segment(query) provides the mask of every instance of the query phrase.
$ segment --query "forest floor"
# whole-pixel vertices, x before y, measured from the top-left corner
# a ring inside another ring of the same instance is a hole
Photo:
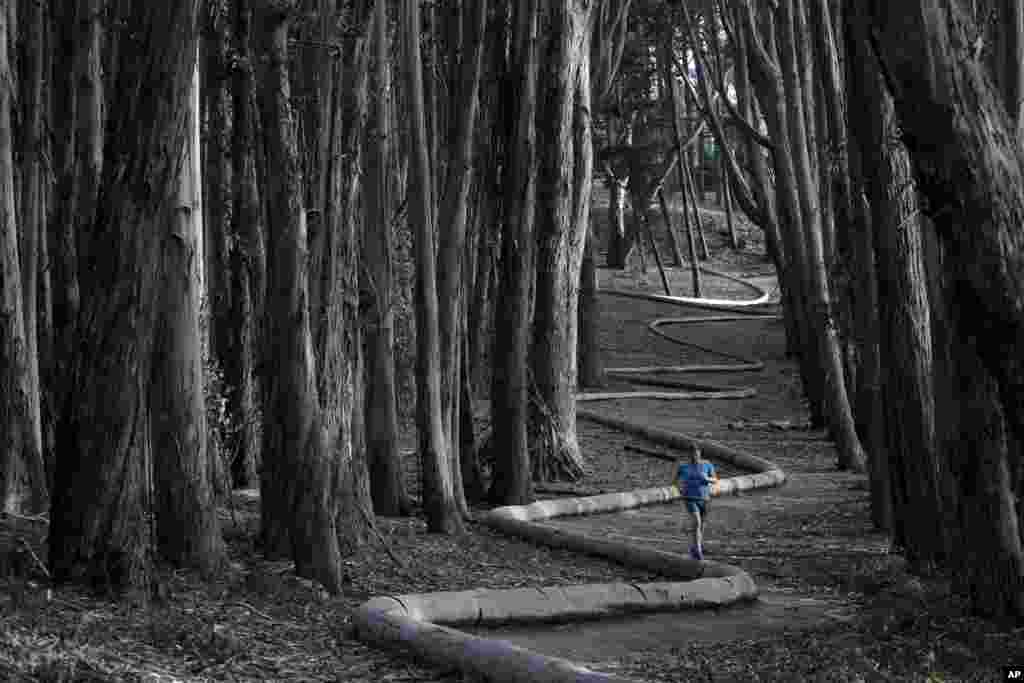
[[[834,449],[821,433],[807,430],[795,368],[785,356],[781,323],[762,321],[691,327],[673,332],[708,347],[758,357],[768,365],[762,373],[702,376],[696,381],[757,388],[756,398],[737,401],[615,401],[587,406],[696,436],[720,440],[778,463],[790,477],[784,488],[712,503],[707,545],[709,556],[746,568],[766,591],[768,603],[789,591],[828,604],[828,614],[810,624],[779,618],[755,632],[744,628],[743,612],[722,611],[720,626],[701,637],[679,637],[694,615],[685,612],[644,618],[644,639],[632,639],[587,664],[646,681],[996,681],[1001,665],[1024,663],[1024,629],[971,616],[943,578],[909,576],[902,560],[870,526],[865,478],[834,472]],[[422,518],[377,519],[382,535],[405,567],[398,568],[378,541],[346,560],[349,580],[343,596],[331,597],[310,582],[295,577],[288,562],[264,562],[253,545],[259,521],[258,501],[241,492],[221,511],[231,564],[216,579],[205,581],[189,571],[167,574],[161,599],[107,599],[76,588],[47,589],[43,578],[0,580],[0,681],[250,681],[457,682],[461,674],[421,666],[401,655],[367,647],[350,636],[349,617],[357,606],[373,595],[476,588],[657,580],[653,575],[594,558],[507,538],[474,523],[459,539],[426,534]],[[602,343],[609,366],[711,360],[650,336],[645,324],[654,317],[693,315],[684,309],[603,295]],[[578,433],[589,468],[581,486],[607,491],[667,484],[672,478],[672,464],[625,448],[665,449],[581,420]],[[589,521],[619,535],[649,536],[638,542],[682,549],[687,543],[672,526],[682,510],[676,505],[640,509],[611,525],[598,517]],[[708,230],[713,266],[746,276],[771,274],[752,232],[740,253],[725,251],[719,230]],[[10,550],[19,535],[41,556],[46,523],[8,518],[0,525],[0,550]],[[601,273],[605,284],[657,292],[658,276],[652,265],[648,272]],[[623,633],[622,621],[586,624],[591,633]],[[547,646],[571,651],[567,638],[588,637],[561,630]],[[671,276],[678,293],[688,294],[688,272],[676,269]],[[748,294],[708,278],[709,293]],[[410,489],[418,489],[415,457],[407,457]]]

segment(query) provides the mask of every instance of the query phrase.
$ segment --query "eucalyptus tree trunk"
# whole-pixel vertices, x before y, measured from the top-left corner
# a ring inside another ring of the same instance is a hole
[[[978,30],[959,3],[935,0],[923,0],[892,5],[873,1],[864,9],[903,130],[921,191],[942,247],[941,270],[949,280],[947,312],[952,330],[949,352],[954,384],[976,401],[960,418],[959,430],[947,444],[960,449],[951,452],[954,486],[964,502],[961,532],[968,556],[979,565],[962,574],[977,606],[990,613],[1024,615],[1024,554],[1021,516],[1011,475],[1020,456],[1012,447],[1024,439],[1024,419],[1019,408],[1024,397],[1024,283],[1024,237],[1018,227],[1024,222],[1024,156],[1017,137],[1018,123],[1005,106],[1005,96],[994,85],[986,64],[976,58],[973,45]]]
[[[390,183],[394,132],[391,125],[391,84],[387,8],[386,0],[377,0],[375,8],[374,49],[374,66],[370,121],[366,144],[367,170],[365,187],[364,256],[371,287],[372,303],[367,315],[369,322],[365,329],[369,378],[365,402],[367,453],[374,510],[380,515],[407,515],[411,510],[411,502],[405,489],[398,443],[398,424],[394,338],[394,313],[392,271],[394,246],[391,225],[393,206]]]
[[[114,64],[119,87],[111,91],[102,202],[92,229],[81,236],[92,267],[81,277],[83,312],[76,341],[69,392],[57,433],[56,470],[50,517],[49,558],[51,573],[56,581],[79,580],[110,587],[141,587],[147,583],[152,553],[152,466],[148,425],[150,417],[149,385],[160,279],[159,264],[164,227],[178,190],[182,150],[186,147],[197,47],[197,2],[188,1],[116,6],[112,18],[118,50]],[[144,51],[137,37],[148,36]]]
[[[208,573],[215,571],[224,559],[224,545],[221,536],[214,497],[211,459],[217,456],[208,449],[204,385],[203,347],[200,320],[201,283],[200,274],[201,242],[204,236],[201,195],[200,154],[199,70],[197,63],[187,110],[189,117],[186,126],[187,143],[182,150],[176,198],[166,211],[161,238],[161,276],[157,296],[159,306],[150,393],[157,550],[162,557],[178,566],[195,566]]]
[[[13,148],[14,144],[11,114],[16,80],[8,58],[8,44],[14,41],[13,31],[9,31],[9,7],[0,3],[0,321],[0,428],[4,435],[0,448],[0,509],[7,511],[38,511],[45,508],[47,495],[45,470],[41,452],[34,431],[32,402],[38,403],[38,390],[33,396],[33,384],[28,360],[19,247]]]
[[[267,165],[275,171],[269,175],[268,294],[266,317],[266,360],[276,370],[266,372],[266,400],[263,412],[263,459],[261,471],[261,537],[264,553],[269,557],[290,556],[299,575],[320,581],[329,591],[340,592],[342,577],[338,529],[339,496],[337,491],[340,459],[351,458],[350,405],[348,415],[338,416],[335,405],[327,402],[328,410],[322,410],[318,380],[329,374],[332,391],[351,391],[351,364],[325,365],[318,371],[312,334],[308,279],[306,213],[303,206],[303,190],[288,67],[288,36],[295,3],[263,0],[256,7],[256,33],[267,70],[261,75],[263,132],[266,137]],[[338,348],[345,362],[350,350]],[[342,443],[336,442],[340,428]]]
[[[538,396],[531,420],[536,457],[532,465],[535,478],[576,480],[583,475],[584,462],[576,436],[577,322],[578,291],[586,222],[577,219],[584,199],[589,202],[591,175],[585,172],[591,162],[589,140],[577,145],[575,132],[582,123],[577,117],[579,78],[589,79],[590,34],[593,6],[584,0],[557,0],[549,6],[547,19],[550,61],[543,65],[541,81],[546,87],[547,101],[540,109],[537,270],[532,367]]]
[[[371,36],[376,22],[369,2],[365,2],[353,16],[363,28],[352,44],[346,87],[331,88],[329,106],[324,108],[323,122],[332,132],[323,171],[326,178],[322,213],[327,246],[323,263],[326,286],[323,291],[324,314],[321,338],[314,349],[319,369],[317,389],[325,428],[328,453],[335,467],[332,488],[337,533],[342,553],[353,555],[367,541],[374,522],[366,453],[364,397],[365,393],[365,370],[359,307],[360,231],[359,191],[363,174],[362,148],[368,115]],[[324,77],[341,86],[343,70],[341,59],[323,65]],[[337,25],[337,14],[345,9],[340,3],[328,2],[332,28]],[[333,40],[338,40],[339,33],[333,29],[327,34]]]
[[[210,2],[203,30],[203,48],[205,65],[202,92],[206,121],[203,155],[204,226],[203,247],[197,254],[205,255],[205,290],[202,294],[207,319],[209,355],[223,367],[231,351],[230,311],[232,307],[231,268],[229,245],[232,215],[232,160],[230,156],[231,122],[229,109],[231,97],[228,88],[229,50],[230,30],[226,7]],[[229,430],[223,447],[229,452],[237,451],[233,431]],[[240,416],[230,415],[233,422],[240,422]]]
[[[22,109],[24,113],[22,125],[21,218],[19,222],[19,262],[22,284],[24,335],[25,342],[24,357],[27,372],[30,430],[33,448],[43,457],[39,352],[38,346],[39,334],[37,322],[38,312],[39,246],[44,226],[43,196],[44,164],[42,149],[44,135],[43,120],[45,25],[44,18],[45,0],[38,0],[26,4],[21,22],[23,50],[22,79]]]
[[[456,95],[450,101],[454,121],[453,152],[448,164],[439,223],[438,265],[437,293],[440,306],[439,313],[443,416],[450,453],[454,498],[461,514],[469,516],[462,483],[459,428],[461,385],[461,356],[463,339],[463,261],[467,231],[469,194],[473,175],[472,162],[483,60],[483,40],[487,17],[487,0],[475,0],[470,7],[464,7],[459,18],[463,22],[462,50]]]
[[[223,361],[226,384],[231,388],[229,413],[238,421],[231,457],[231,473],[233,484],[238,487],[249,486],[256,482],[260,451],[258,408],[260,404],[256,373],[260,323],[262,318],[266,283],[266,260],[263,215],[257,177],[255,81],[252,45],[252,15],[251,0],[235,0],[232,36],[236,61],[231,80],[232,121],[231,153],[234,166],[232,177],[232,235],[236,243],[231,252],[230,349]]]
[[[539,163],[536,124],[538,105],[540,0],[528,0],[515,6],[509,79],[511,83],[504,93],[503,109],[514,117],[506,150],[508,158],[505,170],[505,205],[499,290],[495,310],[491,411],[493,428],[491,444],[494,464],[489,496],[493,503],[501,505],[532,503],[531,464],[528,435],[529,405],[528,369],[532,307],[532,287],[535,276],[535,229]]]
[[[735,0],[747,42],[751,81],[762,103],[769,132],[775,145],[773,158],[778,216],[782,251],[788,256],[789,268],[782,273],[788,284],[790,302],[794,304],[790,308],[795,319],[794,330],[800,334],[795,345],[803,387],[813,423],[821,425],[825,417],[824,395],[818,337],[813,331],[806,303],[809,297],[809,264],[805,238],[802,228],[803,218],[791,140],[794,136],[789,123],[790,106],[779,57],[780,53],[775,26],[775,14],[768,6],[761,6],[757,18],[749,0]]]
[[[414,233],[416,270],[417,400],[417,423],[419,434],[423,505],[429,532],[460,533],[464,524],[455,497],[451,451],[445,427],[440,358],[441,344],[439,325],[438,293],[434,244],[437,230],[429,136],[427,132],[426,105],[419,34],[421,24],[419,0],[403,0],[401,21],[410,112],[410,160],[409,217]]]

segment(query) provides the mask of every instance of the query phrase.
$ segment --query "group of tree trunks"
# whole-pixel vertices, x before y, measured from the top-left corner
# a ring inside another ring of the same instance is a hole
[[[580,478],[586,467],[576,437],[575,390],[604,383],[598,336],[597,247],[589,226],[595,155],[610,184],[608,258],[620,266],[644,230],[662,267],[646,209],[657,197],[665,214],[674,265],[684,264],[662,188],[675,170],[695,291],[701,292],[695,153],[707,133],[719,149],[725,196],[761,228],[779,277],[789,349],[795,354],[812,419],[831,430],[841,467],[869,473],[873,516],[921,569],[952,568],[961,588],[986,612],[1024,614],[1024,363],[1024,104],[1024,3],[980,1],[716,0],[525,0],[515,3],[443,0],[422,13],[420,0],[179,0],[146,4],[83,0],[0,0],[0,489],[4,511],[50,511],[49,563],[54,578],[118,587],[147,585],[156,559],[215,572],[224,556],[215,503],[228,488],[259,483],[262,496],[261,545],[266,555],[292,558],[299,573],[341,590],[341,558],[362,543],[377,514],[408,514],[413,508],[399,453],[396,242],[410,236],[413,247],[417,425],[421,505],[431,531],[461,532],[472,502],[529,503],[534,481]],[[475,432],[476,403],[490,400],[491,430],[484,439]],[[627,200],[638,218],[629,232],[622,223]]]

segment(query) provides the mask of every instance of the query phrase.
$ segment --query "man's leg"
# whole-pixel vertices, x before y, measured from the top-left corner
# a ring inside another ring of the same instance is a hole
[[[694,543],[698,550],[698,551],[702,553],[703,539],[703,518],[699,509],[692,512],[694,519]]]

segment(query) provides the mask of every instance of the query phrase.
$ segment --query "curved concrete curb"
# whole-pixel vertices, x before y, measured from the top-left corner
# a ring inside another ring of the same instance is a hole
[[[686,581],[640,584],[600,584],[504,590],[482,590],[376,597],[360,606],[352,617],[356,636],[366,642],[403,648],[421,659],[445,666],[453,666],[489,681],[515,683],[628,683],[630,679],[592,671],[560,658],[538,654],[505,641],[476,637],[441,624],[484,624],[594,618],[631,611],[671,610],[725,606],[758,597],[758,589],[751,576],[738,567],[713,561],[699,561],[668,552],[554,528],[539,523],[556,517],[618,511],[641,506],[670,502],[680,497],[678,489],[672,486],[569,499],[540,501],[529,505],[499,507],[481,516],[478,520],[494,529],[541,544],[605,557],[622,563]],[[774,463],[718,444],[578,409],[577,416],[676,448],[698,444],[710,456],[755,472],[722,480],[714,495],[780,485],[786,476]],[[704,307],[751,306],[765,303],[770,295],[759,288],[729,275],[714,273],[744,283],[760,293],[758,299],[740,302],[642,295],[637,298]],[[741,365],[716,366],[716,371],[756,370],[764,365],[755,361]],[[636,392],[622,397],[637,398],[639,393],[667,393],[663,392]],[[692,372],[708,366],[684,366]],[[634,372],[638,369],[617,369],[621,372]]]
[[[627,679],[585,669],[561,658],[545,656],[503,641],[477,637],[446,626],[591,619],[629,612],[674,610],[725,606],[757,598],[758,589],[751,576],[737,566],[711,561],[700,561],[656,549],[581,534],[543,525],[539,522],[557,517],[612,512],[673,501],[681,497],[677,488],[670,486],[497,508],[481,516],[479,521],[497,530],[541,544],[596,555],[684,581],[637,584],[596,584],[499,590],[480,590],[376,597],[361,606],[352,617],[357,637],[367,642],[405,649],[421,659],[476,674],[490,681],[514,683],[574,683],[591,682],[626,683]],[[664,445],[678,448],[696,443],[710,455],[756,472],[722,480],[715,495],[782,484],[786,476],[770,461],[733,450],[713,442],[692,439],[676,433],[646,427],[580,410],[578,416],[648,438]]]
[[[607,400],[634,399],[675,400],[745,399],[756,395],[756,390],[744,388],[736,390],[729,390],[713,389],[704,391],[688,392],[631,391],[619,392],[601,392],[581,393],[576,395],[576,402],[589,402]]]

